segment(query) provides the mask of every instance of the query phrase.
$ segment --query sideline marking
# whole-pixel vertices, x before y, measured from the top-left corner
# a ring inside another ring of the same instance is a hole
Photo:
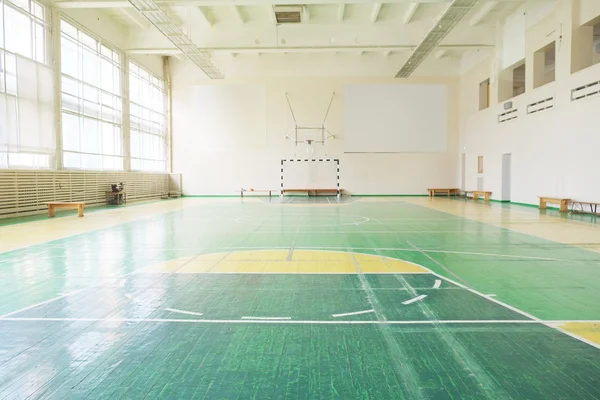
[[[0,319],[4,319],[18,313],[26,311],[64,298],[68,297],[93,287],[87,287],[75,291],[69,292],[65,294],[58,296],[42,302],[34,304],[18,310],[10,312],[0,316]]]
[[[347,313],[337,314],[332,314],[332,318],[333,316],[334,318],[348,316],[365,314],[374,312],[374,308],[369,310],[360,311]]]
[[[473,325],[486,324],[533,324],[546,325],[546,322],[554,324],[572,322],[580,322],[578,321],[551,321],[521,320],[433,320],[411,321],[369,320],[291,320],[290,317],[243,317],[237,320],[186,319],[144,318],[38,318],[28,318],[11,317],[0,319],[0,322],[4,321],[37,322],[41,321],[58,322],[154,322],[163,323],[167,322],[182,323],[243,324],[322,324],[326,325],[345,324],[410,325],[460,324]]]
[[[412,299],[406,301],[401,304],[407,305],[423,299],[428,296],[426,295],[420,295]]]
[[[190,315],[201,316],[204,314],[202,313],[193,312],[182,310],[170,308],[165,308],[165,310],[170,312],[184,314]]]

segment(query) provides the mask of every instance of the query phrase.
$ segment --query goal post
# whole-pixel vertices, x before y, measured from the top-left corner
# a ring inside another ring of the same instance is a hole
[[[339,159],[323,158],[316,159],[308,158],[301,159],[297,158],[294,159],[285,159],[281,160],[281,195],[287,189],[306,190],[307,192],[315,190],[330,190],[336,193],[339,199],[341,195],[339,175]]]

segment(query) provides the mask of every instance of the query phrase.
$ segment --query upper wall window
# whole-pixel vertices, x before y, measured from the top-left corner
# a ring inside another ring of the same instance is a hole
[[[593,32],[593,49],[592,53],[593,57],[593,64],[597,64],[600,63],[600,22],[598,22],[598,23],[594,25]]]
[[[513,89],[512,97],[515,97],[525,93],[526,88],[525,83],[526,85],[526,66],[524,62],[523,64],[513,69],[512,73],[513,77],[512,85]]]
[[[585,24],[574,29],[572,35],[571,58],[571,72],[577,72],[578,71],[600,63],[600,16]]]
[[[554,41],[546,46],[534,53],[534,87],[536,88],[555,81],[556,59],[556,46]]]
[[[129,68],[130,111],[131,169],[139,171],[166,171],[166,99],[165,84],[163,80],[141,67],[130,61]]]
[[[63,160],[65,168],[97,170],[120,170],[124,168],[123,155],[121,76],[120,54],[92,36],[63,20],[61,23],[62,115]]]
[[[486,109],[490,107],[490,79],[487,79],[479,84],[479,110],[481,110]]]
[[[55,153],[54,97],[53,74],[52,66],[48,62],[47,41],[50,29],[45,17],[46,11],[42,5],[30,0],[6,1],[0,1],[0,168],[50,168],[53,164],[53,157]]]
[[[47,59],[46,42],[48,31],[45,19],[45,9],[42,5],[30,0],[21,0],[12,2],[7,0],[0,3],[0,47],[9,52],[17,54],[41,63],[47,63]]]
[[[518,63],[500,72],[498,84],[498,101],[502,102],[525,93],[526,87],[526,65],[524,59]]]

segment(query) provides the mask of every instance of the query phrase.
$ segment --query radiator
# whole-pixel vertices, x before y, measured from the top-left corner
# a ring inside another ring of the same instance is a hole
[[[47,202],[56,201],[85,201],[88,205],[105,204],[106,198],[106,191],[110,189],[110,184],[124,182],[127,197],[130,201],[157,198],[165,195],[169,189],[169,175],[164,173],[114,172],[70,171],[58,171],[0,170],[0,218],[29,215],[47,211]]]

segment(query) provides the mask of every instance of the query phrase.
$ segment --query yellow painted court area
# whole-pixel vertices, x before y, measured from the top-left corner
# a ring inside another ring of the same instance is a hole
[[[600,323],[580,322],[569,322],[558,327],[562,329],[577,336],[600,345]]]
[[[140,272],[145,273],[254,273],[325,274],[390,273],[431,273],[425,268],[405,261],[379,256],[364,254],[309,250],[295,250],[292,254],[287,250],[263,250],[259,251],[242,251],[238,252],[205,254],[166,261],[149,267]]]

